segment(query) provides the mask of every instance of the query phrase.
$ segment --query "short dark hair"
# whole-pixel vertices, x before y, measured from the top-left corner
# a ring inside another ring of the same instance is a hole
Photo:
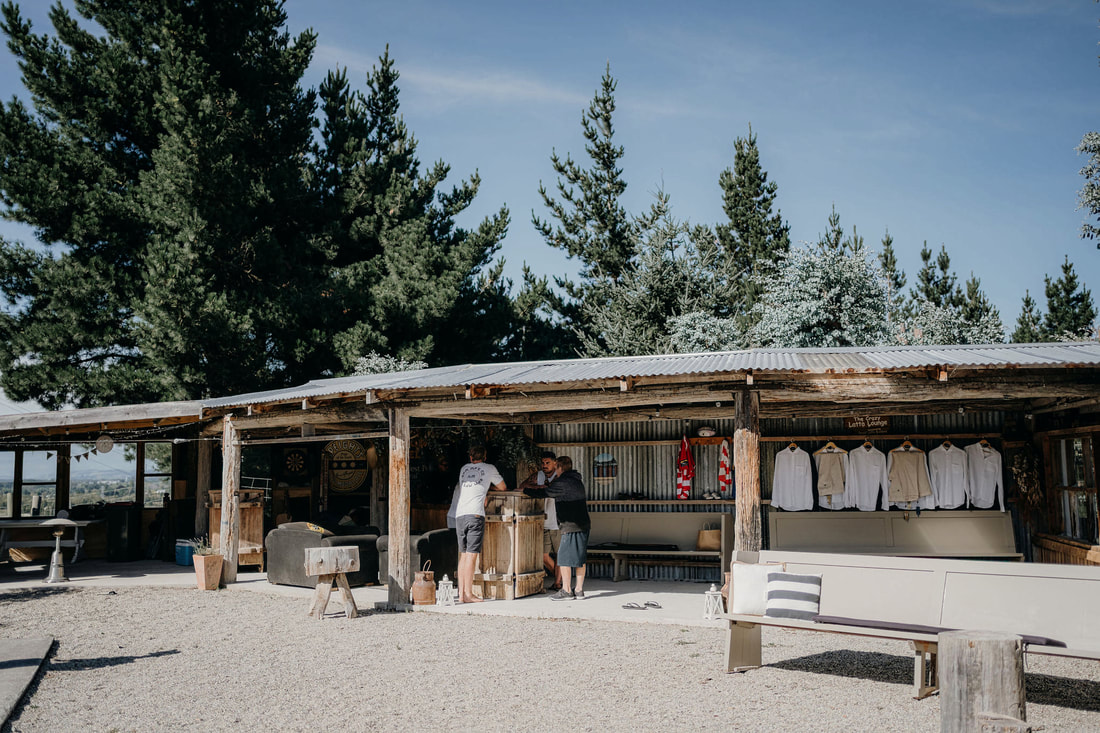
[[[573,462],[570,456],[559,456],[556,460],[563,473],[569,471],[573,469]]]
[[[556,457],[553,451],[545,450],[540,453],[540,459],[546,459],[555,460]]]
[[[471,460],[482,461],[486,459],[486,448],[482,445],[471,445],[468,450],[468,454]]]

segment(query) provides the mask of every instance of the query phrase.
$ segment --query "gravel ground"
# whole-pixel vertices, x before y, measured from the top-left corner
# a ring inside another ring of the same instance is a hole
[[[744,674],[723,674],[725,633],[718,628],[420,613],[365,613],[353,621],[333,614],[318,622],[305,616],[305,602],[254,592],[129,587],[76,589],[46,588],[0,592],[0,636],[12,638],[52,635],[59,643],[5,731],[317,730],[321,729],[389,731],[449,729],[458,730],[698,730],[933,731],[939,728],[939,697],[916,701],[910,698],[912,667],[907,644],[765,628],[764,668]],[[1028,660],[1028,720],[1044,730],[1100,730],[1100,664],[1033,657]]]

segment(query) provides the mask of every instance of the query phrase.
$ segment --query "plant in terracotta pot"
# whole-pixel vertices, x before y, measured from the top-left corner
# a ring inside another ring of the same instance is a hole
[[[195,547],[193,555],[194,566],[198,589],[203,590],[215,590],[220,586],[223,558],[219,551],[211,546],[206,536],[193,539]]]

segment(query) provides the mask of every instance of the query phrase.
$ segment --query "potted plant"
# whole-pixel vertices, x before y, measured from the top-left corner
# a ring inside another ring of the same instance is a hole
[[[220,586],[223,558],[219,551],[210,545],[206,536],[193,539],[194,547],[193,558],[197,584],[199,590],[215,590]]]

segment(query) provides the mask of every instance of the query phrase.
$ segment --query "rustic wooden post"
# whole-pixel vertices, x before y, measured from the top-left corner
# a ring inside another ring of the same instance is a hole
[[[71,474],[70,466],[71,454],[71,446],[66,444],[59,447],[56,458],[55,491],[55,504],[54,511],[55,517],[57,511],[70,509],[70,496]]]
[[[220,551],[223,557],[222,580],[225,584],[236,582],[240,532],[239,497],[240,460],[240,444],[236,427],[232,420],[232,415],[226,415],[223,421],[222,449],[223,453],[223,474],[221,500],[220,535]]]
[[[408,410],[392,409],[389,416],[389,512],[388,533],[389,537],[388,606],[392,608],[409,603],[411,587],[410,521],[411,503],[410,478],[408,462],[410,429]]]
[[[938,656],[941,710],[941,732],[946,733],[966,733],[983,729],[981,717],[985,714],[992,718],[999,717],[1002,727],[1006,719],[1017,727],[1000,730],[1027,730],[1022,641],[1017,635],[980,631],[953,631],[938,634]]]
[[[736,513],[734,531],[734,551],[758,551],[762,549],[760,473],[759,424],[759,394],[754,391],[739,391],[734,394],[735,404],[735,426],[733,446],[736,487]]]
[[[211,441],[201,439],[197,444],[196,506],[195,511],[195,530],[196,536],[203,536],[209,534],[209,509],[206,505],[208,501],[212,475],[212,461],[213,447]]]

